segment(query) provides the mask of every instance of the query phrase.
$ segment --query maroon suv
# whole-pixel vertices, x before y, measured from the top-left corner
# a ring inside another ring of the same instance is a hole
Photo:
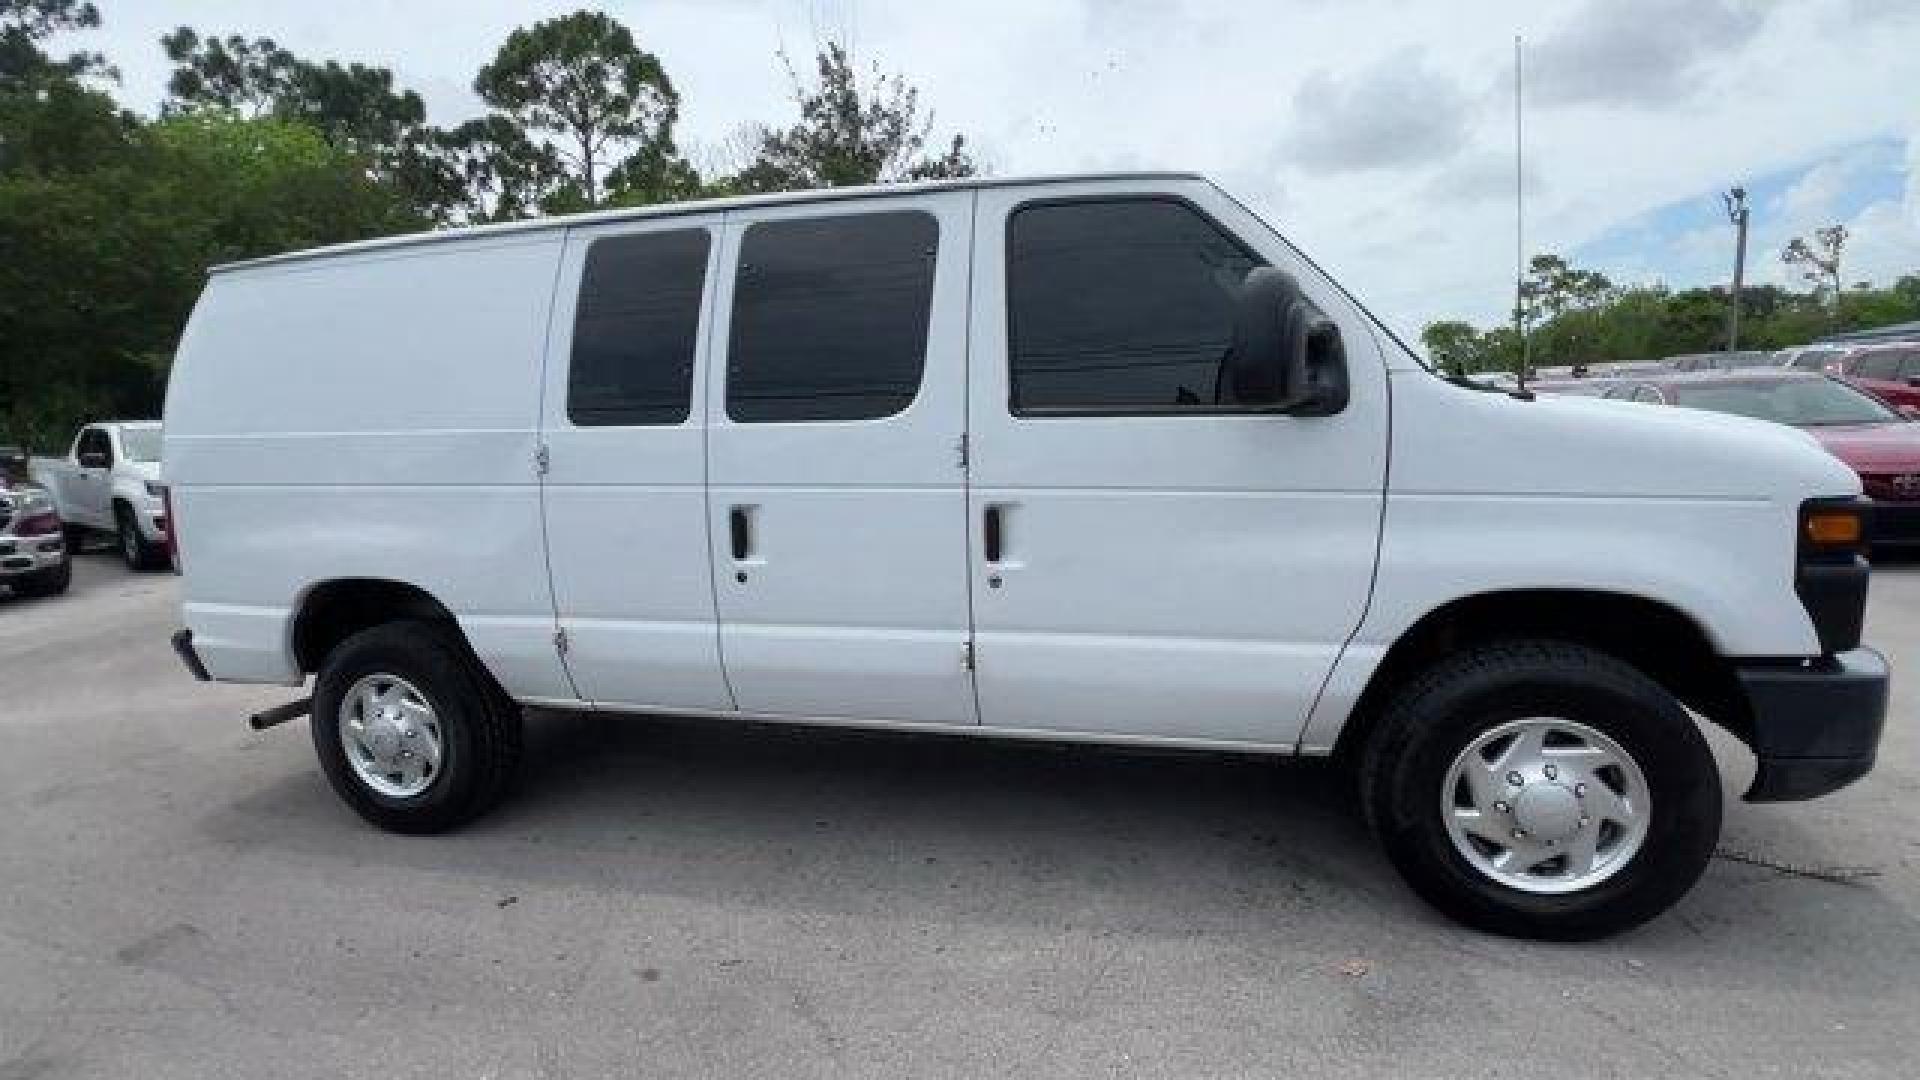
[[[1881,400],[1837,378],[1811,372],[1746,370],[1625,379],[1608,391],[1605,397],[1666,404],[1746,416],[1791,425],[1806,431],[1860,475],[1865,494],[1874,500],[1872,539],[1877,545],[1920,545],[1920,426]]]

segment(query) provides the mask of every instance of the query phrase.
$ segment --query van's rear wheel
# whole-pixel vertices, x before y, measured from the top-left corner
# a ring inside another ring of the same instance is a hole
[[[432,622],[408,621],[385,624],[351,636],[329,655],[317,679],[312,712],[312,735],[321,764],[336,792],[363,818],[384,829],[406,833],[433,833],[459,826],[489,809],[504,795],[517,765],[520,749],[520,711],[450,631]]]
[[[1474,647],[1442,662],[1403,691],[1374,732],[1361,763],[1362,796],[1370,822],[1396,868],[1426,901],[1462,922],[1494,933],[1572,941],[1603,936],[1643,923],[1675,903],[1703,873],[1718,838],[1721,814],[1720,780],[1711,752],[1692,719],[1672,696],[1634,669],[1602,653],[1569,642],[1529,641]]]

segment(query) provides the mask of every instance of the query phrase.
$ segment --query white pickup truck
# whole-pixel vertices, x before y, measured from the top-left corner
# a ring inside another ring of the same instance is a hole
[[[216,269],[192,316],[171,373],[165,457],[186,624],[174,644],[199,678],[298,686],[313,677],[313,695],[254,717],[259,728],[308,712],[320,764],[348,805],[385,829],[431,833],[473,818],[506,791],[521,744],[522,706],[1301,756],[1349,761],[1385,854],[1424,898],[1473,926],[1538,937],[1590,938],[1647,920],[1680,898],[1705,869],[1721,828],[1723,780],[1695,712],[1752,748],[1750,801],[1823,796],[1870,771],[1886,713],[1888,665],[1860,640],[1869,576],[1860,478],[1801,431],[1738,416],[1463,386],[1431,371],[1279,234],[1206,179],[1186,174],[1129,174],[842,189],[665,206],[400,237]]]
[[[130,569],[155,570],[168,567],[166,510],[161,480],[162,427],[158,421],[91,423],[80,428],[66,457],[33,457],[28,465],[32,481],[52,493],[67,530],[68,547],[77,552],[89,532],[112,533]]]

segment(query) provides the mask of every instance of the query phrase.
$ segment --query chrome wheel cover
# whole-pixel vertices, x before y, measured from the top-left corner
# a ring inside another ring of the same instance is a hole
[[[337,727],[346,759],[361,782],[374,791],[389,798],[408,799],[424,793],[439,776],[444,755],[444,736],[439,718],[425,696],[409,682],[392,674],[376,673],[359,678],[348,690],[341,701]]]
[[[1502,724],[1477,736],[1455,759],[1443,784],[1440,810],[1454,847],[1476,871],[1497,883],[1532,894],[1565,894],[1590,888],[1611,877],[1631,861],[1646,839],[1651,805],[1647,782],[1638,764],[1617,742],[1590,726],[1560,717],[1531,717]]]

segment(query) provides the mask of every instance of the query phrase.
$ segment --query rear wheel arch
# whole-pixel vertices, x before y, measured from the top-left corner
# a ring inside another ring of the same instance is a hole
[[[296,613],[291,623],[289,646],[297,668],[302,674],[318,673],[333,650],[357,633],[384,624],[403,621],[425,622],[445,627],[471,652],[457,618],[440,600],[425,589],[410,583],[386,578],[354,577],[329,579],[310,586],[295,607]]]
[[[1480,593],[1454,599],[1423,615],[1399,636],[1375,668],[1336,740],[1335,755],[1351,761],[1399,691],[1451,654],[1474,645],[1514,638],[1558,640],[1593,648],[1637,669],[1683,703],[1747,741],[1751,731],[1751,715],[1731,664],[1722,656],[1699,620],[1669,604],[1635,594],[1597,590],[1528,589]]]

